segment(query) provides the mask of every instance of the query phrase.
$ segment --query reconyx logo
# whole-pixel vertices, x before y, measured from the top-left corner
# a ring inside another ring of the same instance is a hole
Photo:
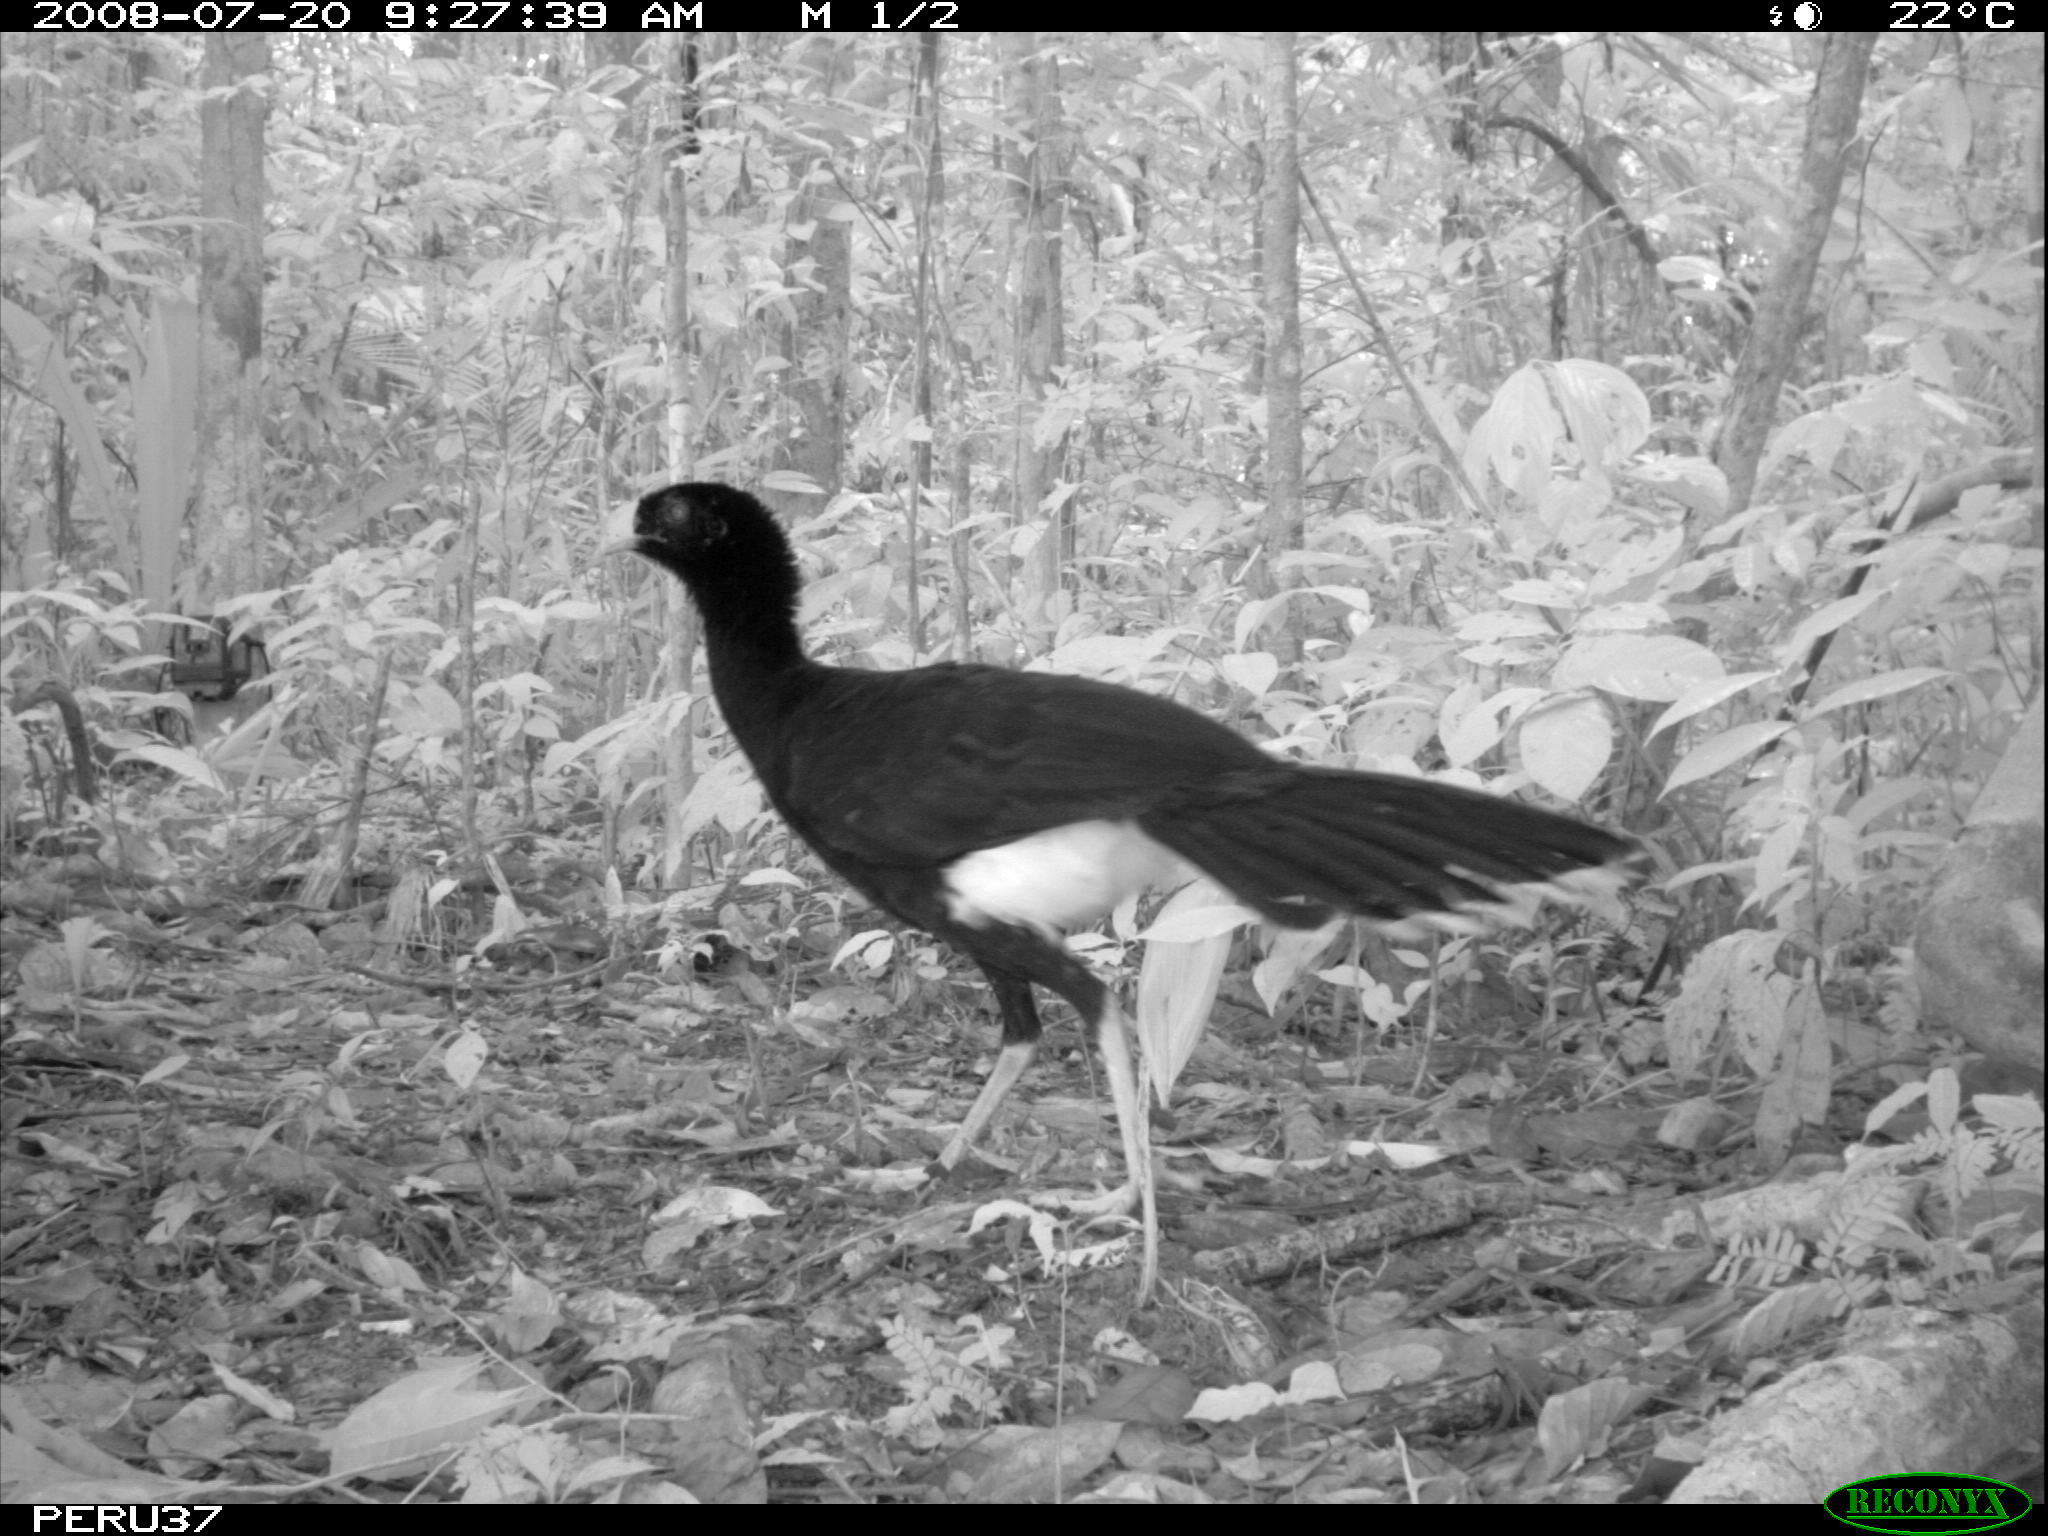
[[[1952,1535],[1989,1530],[2017,1521],[2028,1512],[2031,1502],[2023,1491],[2001,1482],[1963,1474],[1918,1473],[1872,1477],[1840,1486],[1825,1498],[1824,1507],[1842,1522],[1872,1532]]]

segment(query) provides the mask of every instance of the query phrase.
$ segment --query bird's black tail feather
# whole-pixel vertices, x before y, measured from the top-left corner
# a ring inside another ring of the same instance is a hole
[[[1458,928],[1482,919],[1519,916],[1534,894],[1589,900],[1622,884],[1637,850],[1627,840],[1573,819],[1479,792],[1408,777],[1306,767],[1282,785],[1263,784],[1257,794],[1158,811],[1139,820],[1144,832],[1198,867],[1271,923],[1294,928],[1316,927],[1340,912],[1387,924],[1414,922]]]

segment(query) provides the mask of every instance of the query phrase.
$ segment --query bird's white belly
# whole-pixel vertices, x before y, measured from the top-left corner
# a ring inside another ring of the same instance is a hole
[[[1102,915],[1127,897],[1165,879],[1179,864],[1178,858],[1131,823],[1090,820],[1052,829],[1001,846],[975,851],[954,862],[945,872],[948,912],[957,921],[977,928],[997,921],[1023,925],[1054,936]]]

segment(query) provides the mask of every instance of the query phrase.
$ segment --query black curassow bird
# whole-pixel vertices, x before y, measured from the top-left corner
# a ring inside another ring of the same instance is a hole
[[[985,1085],[939,1161],[950,1170],[967,1151],[1031,1060],[1042,1031],[1031,986],[1056,992],[1091,1026],[1105,1063],[1129,1176],[1114,1208],[1141,1207],[1145,1248],[1140,1300],[1156,1279],[1156,1219],[1147,1132],[1124,1017],[1109,989],[1064,945],[1061,935],[1188,863],[1275,925],[1310,929],[1344,913],[1385,924],[1420,921],[1467,929],[1540,893],[1590,898],[1623,882],[1635,845],[1579,821],[1468,789],[1402,776],[1303,766],[1274,758],[1220,723],[1157,696],[1071,676],[948,663],[891,673],[828,666],[805,657],[796,623],[801,581],[791,545],[773,515],[751,494],[717,483],[682,483],[639,501],[632,536],[613,548],[638,553],[682,581],[701,614],[713,690],[729,727],[782,818],[829,866],[898,920],[933,933],[976,961],[988,978],[1002,1018],[1002,1049]]]

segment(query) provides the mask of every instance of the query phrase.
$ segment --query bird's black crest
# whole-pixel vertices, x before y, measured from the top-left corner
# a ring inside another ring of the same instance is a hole
[[[751,494],[719,483],[697,482],[672,485],[643,497],[636,509],[633,529],[639,553],[667,564],[670,560],[735,562],[756,560],[786,550],[788,544],[772,514]]]
[[[720,483],[694,482],[673,485],[646,495],[636,507],[631,549],[681,580],[708,616],[714,612],[737,629],[764,635],[769,626],[788,627],[787,646],[796,645],[792,618],[801,582],[790,542],[773,514],[752,494]]]

